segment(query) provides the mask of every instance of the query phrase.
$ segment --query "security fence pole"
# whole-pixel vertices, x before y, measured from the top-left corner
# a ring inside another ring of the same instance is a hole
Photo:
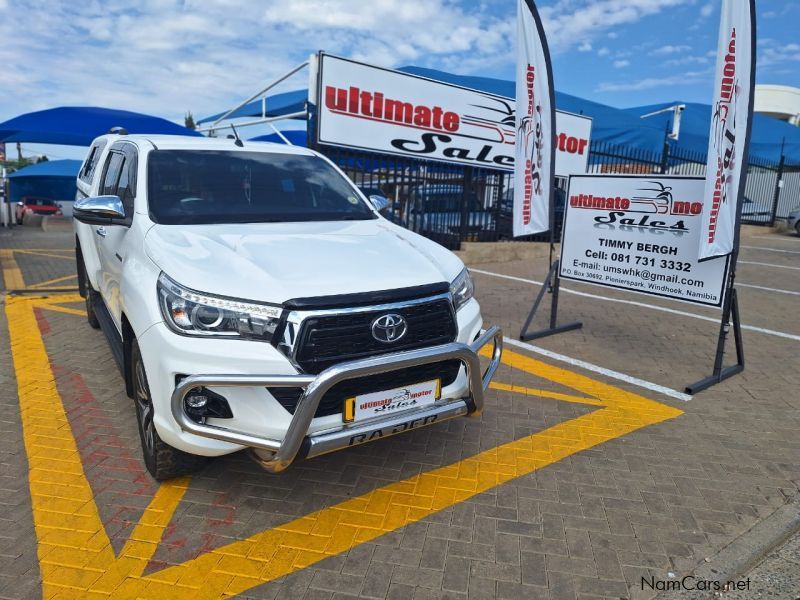
[[[783,178],[785,163],[784,147],[785,145],[785,138],[782,139],[781,155],[778,167],[772,207],[770,215],[769,226],[773,227],[775,223],[778,206],[782,187],[783,187]]]
[[[461,205],[461,212],[459,234],[459,249],[461,244],[466,240],[469,223],[470,212],[469,201],[472,192],[473,178],[473,168],[468,166],[464,168],[463,177],[463,189]]]
[[[669,129],[668,124],[665,128],[664,140],[661,160],[660,169],[660,174],[667,174],[669,157],[670,150],[669,139]]]

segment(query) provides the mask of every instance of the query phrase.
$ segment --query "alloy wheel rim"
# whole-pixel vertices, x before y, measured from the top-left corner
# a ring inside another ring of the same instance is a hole
[[[140,423],[144,444],[149,452],[153,451],[155,444],[155,432],[153,420],[153,406],[147,390],[146,375],[141,361],[137,361],[135,369],[135,397],[140,413]]]

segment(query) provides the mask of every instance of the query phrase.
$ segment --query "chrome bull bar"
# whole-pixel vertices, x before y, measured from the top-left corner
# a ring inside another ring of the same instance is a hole
[[[172,415],[182,430],[199,436],[246,446],[266,452],[270,458],[265,458],[259,452],[259,461],[264,468],[272,472],[279,472],[287,468],[298,456],[312,457],[463,415],[479,415],[484,405],[484,394],[500,363],[502,352],[502,332],[498,326],[490,328],[470,344],[456,342],[425,348],[345,362],[329,368],[316,375],[195,375],[184,378],[177,386],[171,396]],[[461,361],[465,367],[468,385],[468,396],[401,413],[386,418],[345,425],[340,429],[308,436],[308,430],[323,396],[334,386],[343,381],[415,366],[454,359]],[[193,388],[206,387],[300,387],[304,389],[283,440],[273,439],[192,420],[184,410],[184,399]],[[478,353],[490,342],[494,343],[489,366],[482,375]]]

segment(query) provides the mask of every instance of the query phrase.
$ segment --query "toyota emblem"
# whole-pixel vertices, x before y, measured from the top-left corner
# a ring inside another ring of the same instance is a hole
[[[392,343],[402,338],[407,333],[407,322],[401,315],[394,313],[389,313],[377,317],[372,323],[371,329],[373,338],[378,341],[384,343]]]

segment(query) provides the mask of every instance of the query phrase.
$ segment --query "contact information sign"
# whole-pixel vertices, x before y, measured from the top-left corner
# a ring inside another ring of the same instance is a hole
[[[560,277],[711,306],[721,306],[728,265],[728,257],[698,263],[704,181],[702,177],[576,175],[570,177],[561,248]]]

